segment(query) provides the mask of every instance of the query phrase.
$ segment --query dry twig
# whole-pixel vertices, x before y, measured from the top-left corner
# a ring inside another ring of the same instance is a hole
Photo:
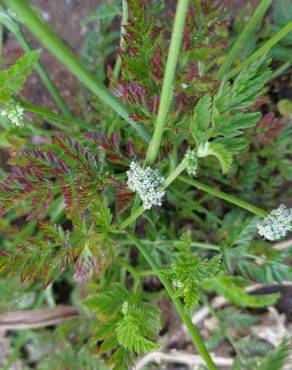
[[[192,368],[197,365],[201,365],[205,364],[205,363],[201,356],[197,355],[192,355],[187,353],[174,351],[170,353],[164,353],[159,351],[155,351],[146,355],[139,360],[134,368],[136,370],[142,370],[144,366],[150,363],[155,363],[159,365],[163,362],[170,362],[182,364],[187,365]],[[229,367],[233,365],[233,358],[218,357],[212,353],[212,358],[216,365],[220,367]]]
[[[64,321],[78,318],[80,315],[76,308],[72,306],[59,306],[59,307],[48,309],[30,310],[26,311],[10,312],[0,316],[0,331],[11,330],[15,330],[28,329],[39,328],[57,324]]]

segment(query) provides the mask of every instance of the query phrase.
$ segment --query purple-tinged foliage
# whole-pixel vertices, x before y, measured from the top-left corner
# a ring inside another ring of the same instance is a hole
[[[122,61],[121,78],[117,81],[109,74],[110,84],[115,95],[131,107],[131,118],[144,124],[153,126],[158,110],[159,100],[170,40],[171,30],[167,22],[161,27],[155,19],[147,14],[147,1],[129,0],[129,20],[125,30],[123,49],[118,50]],[[174,87],[173,117],[185,113],[191,115],[196,102],[201,95],[211,92],[216,92],[220,83],[212,77],[214,70],[202,70],[202,65],[216,64],[216,59],[222,49],[228,45],[227,39],[227,29],[228,25],[225,19],[224,5],[222,1],[207,1],[201,1],[199,7],[192,2],[188,10],[182,48],[179,58],[177,78]]]
[[[111,219],[109,211],[100,199],[90,203],[86,213],[81,214],[77,212],[72,219],[73,221],[71,230],[63,230],[60,225],[56,225],[46,220],[39,222],[38,226],[42,234],[17,245],[17,249],[14,253],[0,250],[0,270],[10,274],[20,272],[21,280],[23,282],[31,283],[38,279],[43,280],[43,286],[47,287],[62,271],[66,270],[71,263],[75,263],[75,276],[76,280],[83,281],[87,280],[95,274],[99,274],[103,273],[113,259],[115,253],[114,246],[106,232],[101,233],[100,228],[109,226]]]
[[[102,178],[100,173],[97,155],[97,151],[93,152],[89,147],[85,147],[79,142],[64,134],[57,134],[53,141],[54,151],[51,149],[23,148],[11,157],[10,163],[15,166],[12,171],[0,186],[0,209],[1,215],[13,207],[15,202],[26,199],[30,196],[31,202],[30,211],[28,215],[28,219],[37,219],[43,217],[55,194],[60,191],[64,199],[67,215],[70,218],[75,211],[82,212],[88,207],[90,201],[96,199],[106,183],[111,183],[112,179]]]
[[[98,274],[99,272],[99,267],[98,260],[86,250],[80,254],[75,263],[75,266],[74,279],[77,283],[82,284],[88,281],[94,274]]]
[[[116,205],[116,211],[118,214],[121,213],[127,209],[131,204],[134,198],[134,193],[129,190],[126,184],[123,184],[118,187],[117,188],[117,193],[116,200],[117,198]]]

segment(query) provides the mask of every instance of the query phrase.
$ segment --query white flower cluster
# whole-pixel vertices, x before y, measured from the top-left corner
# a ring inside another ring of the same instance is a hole
[[[277,240],[285,236],[290,229],[291,231],[292,213],[292,209],[287,207],[282,204],[278,208],[273,210],[270,214],[257,225],[258,233],[262,236],[271,241]]]
[[[187,172],[190,176],[194,176],[194,178],[197,174],[198,167],[198,163],[197,152],[194,150],[188,149],[185,155],[186,167]]]
[[[9,102],[10,103],[6,103],[3,107],[0,108],[0,116],[1,116],[10,120],[12,124],[14,124],[16,126],[21,126],[23,123],[23,115],[24,111],[22,107],[19,103]]]
[[[127,171],[128,180],[127,183],[128,188],[134,192],[137,192],[141,198],[143,202],[143,207],[148,210],[154,206],[161,206],[163,198],[165,194],[164,190],[160,188],[164,180],[164,178],[159,174],[158,170],[155,170],[149,167],[142,168],[138,162],[132,162],[130,165],[130,170]]]

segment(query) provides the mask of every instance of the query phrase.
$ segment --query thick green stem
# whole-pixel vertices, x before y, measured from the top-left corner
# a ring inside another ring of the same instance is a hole
[[[174,23],[165,71],[160,98],[160,102],[153,136],[146,155],[146,163],[150,164],[154,162],[158,154],[162,138],[164,128],[171,103],[173,95],[173,87],[179,52],[181,46],[183,35],[185,20],[188,8],[189,0],[178,0],[177,8]]]
[[[98,82],[93,74],[85,67],[74,53],[52,30],[29,6],[27,0],[5,0],[6,4],[19,16],[20,20],[24,22],[26,26],[43,45],[61,62],[88,88],[102,100],[106,104],[114,110],[123,118],[143,137],[146,142],[150,142],[150,136],[146,129],[129,117],[126,107],[121,103],[108,91],[104,85]]]
[[[165,189],[170,186],[170,185],[184,170],[186,166],[185,160],[182,160],[176,168],[170,174],[165,180],[162,186],[164,190]],[[119,230],[123,230],[128,226],[135,221],[146,211],[143,206],[140,206],[140,207],[133,212],[132,212],[130,216],[122,222],[119,226]]]
[[[257,216],[264,218],[268,216],[268,212],[249,203],[235,196],[231,195],[228,194],[218,190],[216,188],[206,185],[195,179],[184,176],[179,176],[178,179],[179,180],[192,186],[196,187],[196,188],[215,196],[216,197],[224,200],[237,206],[249,211]]]
[[[124,40],[123,34],[124,35],[125,34],[125,30],[124,26],[126,26],[128,21],[128,5],[127,0],[122,0],[122,18],[121,22],[120,41],[120,49],[123,50]],[[113,74],[116,79],[118,79],[120,73],[122,61],[120,55],[118,55],[116,59],[115,65],[114,67]]]
[[[133,242],[147,261],[164,286],[166,291],[174,304],[181,318],[186,326],[194,344],[200,354],[204,360],[209,370],[216,370],[217,368],[210,355],[197,330],[193,324],[190,317],[186,315],[183,305],[180,298],[176,297],[175,292],[167,278],[161,273],[161,269],[158,265],[155,260],[141,242],[132,234],[128,234],[129,237]]]
[[[19,101],[23,109],[30,112],[40,115],[45,118],[52,120],[71,123],[72,124],[84,129],[92,131],[98,131],[98,129],[94,126],[88,123],[71,116],[63,115],[59,114],[30,103],[28,102],[23,101]]]
[[[239,52],[244,46],[251,35],[255,30],[262,20],[271,3],[272,0],[262,0],[253,15],[245,26],[242,32],[236,41],[233,45],[226,58],[224,62],[218,71],[216,75],[216,79],[221,79],[226,73],[230,67],[237,56]]]
[[[286,25],[271,38],[262,45],[259,49],[246,59],[239,65],[226,74],[226,79],[230,79],[237,75],[241,70],[258,59],[263,55],[269,52],[270,49],[274,46],[283,38],[290,32],[292,31],[292,21],[291,21]]]

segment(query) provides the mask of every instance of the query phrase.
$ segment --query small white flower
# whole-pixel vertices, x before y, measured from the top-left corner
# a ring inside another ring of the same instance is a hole
[[[284,205],[280,205],[277,209],[274,210],[265,218],[257,225],[258,233],[262,236],[271,241],[277,240],[285,236],[290,229],[291,231],[292,213],[292,209],[288,208]]]
[[[23,123],[23,117],[24,111],[22,107],[19,103],[9,102],[4,105],[4,106],[0,108],[0,116],[1,116],[10,120],[13,125],[17,126],[21,126]]]
[[[158,170],[155,170],[150,167],[142,168],[138,162],[132,162],[130,165],[130,170],[127,171],[128,180],[127,183],[128,188],[134,192],[137,192],[141,198],[143,202],[143,207],[148,210],[154,206],[161,206],[163,198],[165,194],[164,190],[160,188],[164,180],[164,178],[159,174]]]

